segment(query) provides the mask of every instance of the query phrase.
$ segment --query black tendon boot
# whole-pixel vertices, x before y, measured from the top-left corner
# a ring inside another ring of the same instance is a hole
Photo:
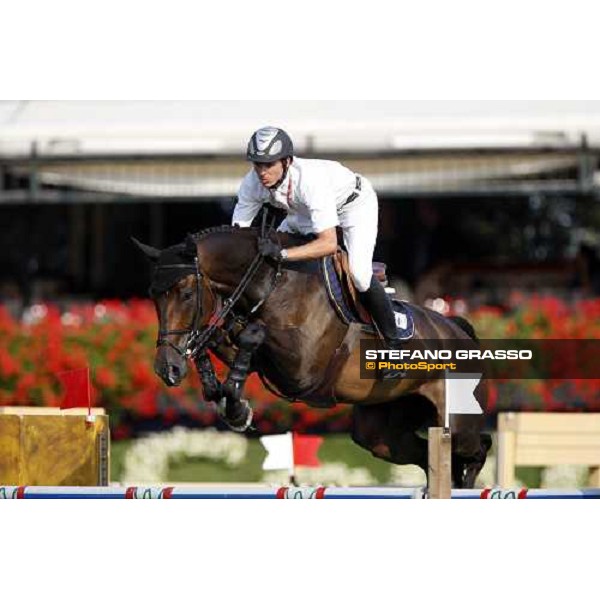
[[[401,349],[402,343],[398,338],[395,318],[392,303],[388,295],[378,280],[373,275],[369,289],[365,292],[360,292],[360,299],[369,311],[373,320],[381,334],[384,336],[388,349],[397,350]],[[393,380],[405,377],[405,372],[401,370],[389,369],[380,369],[380,374],[384,380]]]

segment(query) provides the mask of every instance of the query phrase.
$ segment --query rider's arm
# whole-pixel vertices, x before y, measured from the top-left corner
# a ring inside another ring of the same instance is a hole
[[[250,227],[254,218],[261,209],[263,202],[259,195],[252,179],[252,173],[249,173],[242,181],[238,193],[238,201],[235,206],[232,218],[232,225],[237,225],[241,227]]]
[[[309,210],[313,231],[317,236],[315,240],[300,246],[288,248],[286,260],[295,261],[319,258],[336,253],[337,248],[337,240],[336,227],[338,223],[338,219],[334,193],[330,189],[329,180],[320,181],[313,180],[305,183],[301,196]]]
[[[319,258],[335,253],[337,248],[337,236],[335,227],[332,227],[318,233],[316,239],[303,245],[294,247],[287,248],[287,261],[296,261]]]

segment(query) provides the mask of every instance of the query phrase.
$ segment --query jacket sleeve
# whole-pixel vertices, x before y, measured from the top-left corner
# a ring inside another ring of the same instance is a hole
[[[232,225],[237,225],[243,228],[250,227],[254,218],[260,210],[263,204],[263,201],[252,185],[249,174],[242,180],[238,193],[238,200],[235,206],[232,218]]]

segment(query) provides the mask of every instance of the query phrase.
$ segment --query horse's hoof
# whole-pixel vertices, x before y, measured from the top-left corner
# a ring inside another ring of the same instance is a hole
[[[222,421],[233,431],[241,433],[246,431],[251,425],[253,417],[253,410],[247,400],[241,399],[239,402],[241,410],[239,410],[235,418],[229,419],[226,415],[227,400],[224,396],[219,402],[217,406],[217,412]]]

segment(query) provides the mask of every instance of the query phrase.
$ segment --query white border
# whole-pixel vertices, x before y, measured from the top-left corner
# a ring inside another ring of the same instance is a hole
[[[388,1],[329,3],[323,1],[218,3],[182,2],[37,2],[21,0],[4,4],[0,13],[3,99],[340,99],[589,99],[598,98],[597,10],[592,2],[444,2],[392,3]],[[594,541],[598,536],[597,502],[547,501],[525,503],[340,501],[321,503],[212,502],[146,503],[57,501],[0,504],[0,529],[3,535],[3,592],[70,599],[138,596],[162,598],[179,596],[264,598],[290,596],[354,598],[455,595],[465,598],[543,593],[545,598],[584,595],[595,587],[596,553],[580,545],[584,535]]]
[[[23,0],[4,4],[1,10],[2,97],[17,99],[271,99],[516,99],[597,99],[597,9],[592,1],[528,3],[518,0],[483,3],[479,0],[396,2],[377,0],[340,3],[306,0],[300,4],[268,1],[248,2],[225,0],[209,3],[174,0],[170,2],[113,0],[79,2],[74,0],[37,1]]]
[[[141,596],[145,598],[185,597],[278,599],[284,597],[344,598],[399,597],[415,594],[425,598],[447,597],[474,598],[504,596],[523,597],[528,594],[553,598],[585,596],[595,587],[596,553],[578,545],[583,530],[591,541],[598,535],[597,502],[557,501],[494,502],[474,501],[352,501],[298,502],[193,500],[164,502],[82,501],[1,502],[0,523],[3,534],[3,594],[69,599]]]

